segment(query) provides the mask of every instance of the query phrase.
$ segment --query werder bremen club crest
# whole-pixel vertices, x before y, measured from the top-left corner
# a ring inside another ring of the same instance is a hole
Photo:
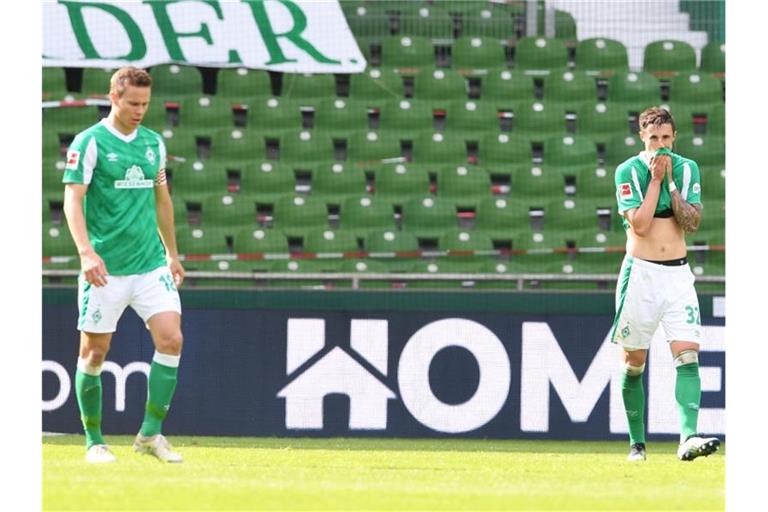
[[[122,189],[134,189],[151,188],[155,185],[152,179],[145,179],[143,170],[137,165],[133,165],[126,170],[125,179],[115,181],[115,188]]]

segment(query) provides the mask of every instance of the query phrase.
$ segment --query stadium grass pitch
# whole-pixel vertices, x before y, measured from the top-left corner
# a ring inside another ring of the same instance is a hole
[[[723,510],[725,502],[725,466],[724,447],[714,455],[689,462],[677,461],[675,442],[648,442],[648,460],[644,463],[627,463],[627,442],[484,440],[321,439],[291,438],[169,437],[185,460],[183,464],[166,464],[132,451],[130,436],[106,436],[118,460],[115,464],[89,465],[84,461],[84,436],[43,436],[42,493],[43,510],[359,510],[363,509],[414,510],[476,510],[480,509],[585,510]]]

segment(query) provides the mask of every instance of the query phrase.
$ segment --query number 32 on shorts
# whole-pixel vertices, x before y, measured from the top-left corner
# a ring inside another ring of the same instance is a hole
[[[699,308],[698,306],[687,305],[685,308],[688,316],[686,323],[691,324],[696,324],[701,325],[701,322]]]
[[[176,291],[175,283],[174,282],[173,278],[169,272],[168,274],[164,274],[159,277],[159,279],[165,286],[167,291]]]

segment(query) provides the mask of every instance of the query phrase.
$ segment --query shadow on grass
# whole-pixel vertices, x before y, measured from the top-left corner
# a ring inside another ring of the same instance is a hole
[[[569,441],[530,439],[523,440],[475,439],[457,439],[453,438],[433,439],[377,438],[338,438],[274,437],[169,436],[173,444],[178,447],[225,448],[249,448],[265,450],[332,450],[355,451],[427,451],[525,453],[599,453],[622,454],[627,450],[627,441]],[[84,437],[81,435],[57,435],[42,437],[43,445],[69,445],[84,446]],[[115,445],[130,445],[133,441],[133,436],[113,436],[106,434],[108,442]],[[661,441],[652,444],[676,446],[675,442]]]

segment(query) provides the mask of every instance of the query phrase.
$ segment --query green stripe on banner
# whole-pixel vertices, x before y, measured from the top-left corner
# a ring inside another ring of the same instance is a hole
[[[82,275],[82,284],[83,288],[82,293],[82,302],[78,320],[78,328],[81,329],[84,325],[88,306],[90,295],[91,285]]]

